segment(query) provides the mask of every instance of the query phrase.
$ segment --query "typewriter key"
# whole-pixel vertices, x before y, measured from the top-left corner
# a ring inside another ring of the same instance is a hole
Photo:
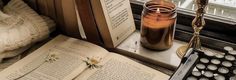
[[[218,66],[211,64],[207,66],[207,70],[214,72],[213,73],[217,71],[217,67]]]
[[[215,55],[216,54],[211,51],[208,50],[204,52],[205,57],[204,55],[204,57],[211,58],[215,56]]]
[[[226,78],[225,77],[221,75],[218,75],[213,78],[216,80],[226,80]]]
[[[236,75],[236,69],[234,69],[233,72],[234,75]]]
[[[231,80],[236,80],[236,76],[232,76],[228,79]]]
[[[201,76],[201,72],[197,71],[193,71],[192,74],[194,77],[200,77]]]
[[[215,65],[219,65],[221,62],[221,61],[217,59],[213,59],[212,58],[211,63]]]
[[[231,62],[227,61],[223,61],[222,64],[222,66],[229,68],[232,67],[233,64]]]
[[[209,79],[205,77],[201,77],[201,78],[198,79],[200,80],[209,80]]]
[[[206,66],[202,64],[200,64],[200,63],[196,65],[196,68],[200,71],[207,69],[206,68]]]
[[[205,71],[203,75],[207,78],[210,79],[208,78],[213,78],[214,75],[213,72],[209,71]]]
[[[235,57],[231,55],[226,55],[225,58],[225,60],[231,61],[231,62],[235,61]]]
[[[222,54],[216,54],[215,57],[220,60],[222,60],[224,57],[224,55]]]
[[[235,56],[236,56],[236,51],[234,50],[230,51],[229,50],[229,54]]]
[[[204,64],[208,64],[209,62],[210,61],[206,58],[200,58],[200,62]]]
[[[228,69],[224,67],[220,67],[218,70],[219,73],[225,75],[223,74],[228,74],[229,73],[229,69]]]
[[[233,49],[233,48],[229,46],[225,46],[224,49],[226,51],[232,51]]]
[[[188,76],[186,80],[197,80],[197,78],[193,76],[189,76],[189,78]]]

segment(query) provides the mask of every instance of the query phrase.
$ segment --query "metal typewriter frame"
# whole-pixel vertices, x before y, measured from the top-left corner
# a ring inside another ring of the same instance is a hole
[[[185,80],[188,76],[193,70],[197,62],[199,61],[200,55],[204,54],[204,53],[198,50],[193,50],[195,49],[192,48],[188,49],[188,50],[182,59],[179,66],[178,67],[174,74],[171,76],[169,80]]]

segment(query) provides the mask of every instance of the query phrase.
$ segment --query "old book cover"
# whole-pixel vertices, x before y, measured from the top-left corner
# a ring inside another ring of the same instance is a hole
[[[91,2],[92,7],[96,22],[97,25],[100,33],[103,39],[104,43],[107,48],[113,48],[117,46],[118,45],[132,33],[135,31],[135,26],[133,18],[131,9],[129,0],[90,0]]]
[[[78,13],[80,17],[76,17],[81,19],[81,21],[86,37],[86,39],[90,42],[101,45],[103,44],[103,42],[97,27],[97,25],[95,21],[95,19],[93,15],[92,8],[90,2],[90,0],[75,0],[76,5]]]
[[[37,5],[39,12],[37,13],[43,14],[48,16],[49,14],[49,10],[47,5],[47,1],[45,0],[36,0]]]
[[[55,0],[56,12],[57,20],[56,18],[57,22],[57,23],[61,31],[65,34],[72,37],[81,38],[81,37],[77,21],[75,8],[74,1],[72,0]]]
[[[55,20],[56,18],[56,13],[55,4],[55,0],[46,0],[47,2],[48,9],[49,13],[48,16],[53,19]]]
[[[64,25],[64,17],[62,17],[63,15],[62,7],[61,0],[55,0],[55,4],[56,16],[56,20],[55,20],[57,24],[57,27],[58,31],[59,31],[64,34],[66,34],[66,31]]]

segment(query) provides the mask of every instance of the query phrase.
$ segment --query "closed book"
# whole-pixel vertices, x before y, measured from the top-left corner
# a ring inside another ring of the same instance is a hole
[[[36,0],[37,5],[39,13],[38,11],[38,13],[46,15],[50,15],[49,14],[47,3],[47,0]]]
[[[90,0],[91,2],[92,8],[96,23],[103,40],[106,48],[113,48],[117,46],[118,45],[131,34],[135,31],[136,27],[135,29],[134,19],[133,18],[131,9],[129,0]]]
[[[73,0],[55,0],[56,12],[57,19],[56,20],[59,27],[62,32],[67,35],[73,37],[77,38],[81,38],[81,37],[77,21],[76,13],[75,9],[75,5]]]
[[[56,20],[56,13],[55,4],[55,0],[44,0],[42,1],[46,1],[46,5],[48,10],[48,14],[45,16],[48,16],[53,19]]]
[[[78,12],[78,17],[76,18],[80,18],[82,26],[86,36],[86,40],[93,43],[100,45],[104,44],[103,43],[103,42],[98,29],[97,26],[96,21],[95,23],[95,18],[93,14],[92,8],[90,2],[90,0],[75,0],[76,6],[76,8]]]

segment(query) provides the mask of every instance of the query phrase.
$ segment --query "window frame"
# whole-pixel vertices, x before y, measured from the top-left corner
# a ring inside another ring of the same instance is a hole
[[[201,40],[203,46],[214,49],[219,50],[223,50],[223,47],[226,46],[230,46],[236,49],[236,21],[232,20],[232,19],[216,16],[209,14],[205,14],[205,18],[206,24],[204,28],[201,32],[200,36]],[[193,31],[191,25],[191,23],[195,16],[195,12],[190,10],[179,8],[177,10],[178,15],[177,18],[177,22],[175,34],[175,39],[188,42],[192,36]],[[139,29],[140,29],[141,18],[141,14],[143,9],[143,4],[145,3],[135,0],[130,0],[131,4],[131,6],[135,22],[136,28]]]

